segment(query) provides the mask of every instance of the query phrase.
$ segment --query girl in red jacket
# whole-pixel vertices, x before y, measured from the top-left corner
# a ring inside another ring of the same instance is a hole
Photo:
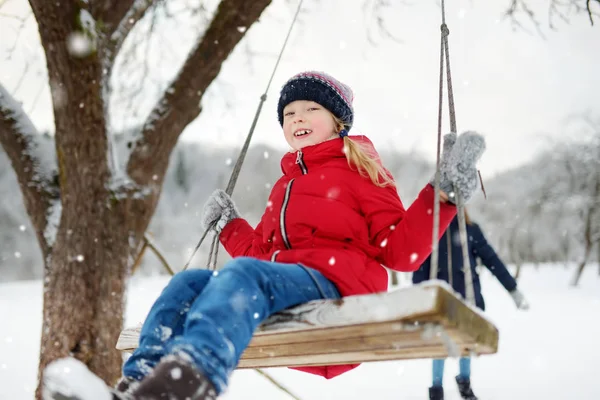
[[[281,160],[282,176],[274,185],[261,220],[255,229],[241,217],[232,199],[222,190],[215,191],[206,203],[202,220],[205,227],[215,223],[222,244],[233,259],[217,272],[200,269],[187,270],[174,276],[152,307],[141,331],[139,346],[124,365],[122,380],[116,388],[130,399],[214,399],[227,388],[227,381],[261,321],[276,312],[309,301],[385,291],[388,285],[386,267],[400,271],[415,271],[430,254],[432,241],[434,188],[427,183],[413,204],[405,211],[391,175],[383,166],[371,142],[365,136],[347,136],[353,122],[353,94],[349,87],[322,72],[303,72],[291,78],[281,89],[277,112],[284,136],[291,149]],[[443,233],[457,212],[448,195],[453,183],[465,200],[469,199],[477,186],[476,162],[484,148],[483,137],[471,132],[462,135],[450,134],[445,136],[441,170],[442,184],[439,233]],[[351,369],[357,365],[339,365],[298,369],[331,378]]]

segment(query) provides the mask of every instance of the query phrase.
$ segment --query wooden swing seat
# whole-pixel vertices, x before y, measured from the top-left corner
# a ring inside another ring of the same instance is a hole
[[[288,309],[273,315],[261,324],[239,362],[238,368],[255,368],[330,365],[390,360],[467,356],[473,354],[492,354],[497,352],[499,335],[498,329],[476,309],[468,305],[456,295],[447,283],[440,281],[431,281],[425,283],[383,293],[345,297],[340,300],[324,300],[314,301]],[[124,329],[121,333],[115,348],[124,351],[132,351],[138,344],[140,327]]]

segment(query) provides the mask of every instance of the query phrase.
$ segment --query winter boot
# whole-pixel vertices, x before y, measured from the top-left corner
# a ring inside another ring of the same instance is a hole
[[[471,387],[470,380],[469,378],[466,378],[458,376],[457,375],[456,380],[461,397],[466,400],[478,400],[478,399],[473,392]]]
[[[433,386],[429,388],[429,399],[432,400],[444,400],[444,391],[442,386]]]
[[[114,388],[115,393],[116,392],[123,393],[129,393],[139,385],[139,381],[133,378],[124,376],[120,378],[120,379]]]
[[[174,356],[168,356],[161,361],[155,368],[152,373],[142,380],[140,384],[131,393],[131,398],[137,400],[162,400],[166,399],[173,400],[217,400],[217,394],[214,385],[201,373],[192,365],[178,357]]]
[[[123,399],[127,398],[127,396],[130,396],[134,389],[139,386],[140,382],[133,378],[124,376],[120,378],[120,379],[116,385],[111,391],[113,398],[112,400]]]

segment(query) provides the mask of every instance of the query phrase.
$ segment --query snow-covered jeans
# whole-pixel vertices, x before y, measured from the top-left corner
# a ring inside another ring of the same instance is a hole
[[[445,359],[434,359],[432,363],[432,376],[433,386],[443,386],[443,381]],[[464,378],[470,378],[470,369],[471,359],[467,357],[461,357],[459,360],[459,377]]]
[[[298,304],[322,298],[336,299],[341,297],[335,285],[317,271],[299,264],[286,264],[259,260],[247,257],[239,257],[230,261],[220,270],[215,272],[201,269],[186,270],[175,275],[164,289],[150,310],[141,331],[138,347],[124,364],[123,375],[141,381],[165,355],[176,354],[189,359],[214,385],[219,394],[226,389],[229,376],[234,369],[250,341],[257,326],[269,315]]]

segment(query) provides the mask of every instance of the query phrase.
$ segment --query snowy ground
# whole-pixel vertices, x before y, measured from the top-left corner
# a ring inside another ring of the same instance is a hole
[[[498,354],[473,359],[472,378],[474,390],[482,400],[579,399],[600,400],[600,382],[597,365],[600,358],[600,279],[597,266],[588,268],[577,289],[567,286],[573,272],[561,266],[545,266],[537,270],[528,267],[524,272],[519,285],[532,306],[528,312],[517,311],[509,296],[490,274],[486,273],[482,277],[488,315],[500,329],[500,348]],[[39,335],[41,324],[41,281],[0,284],[0,400],[32,399],[36,382]],[[330,381],[287,369],[267,370],[294,393],[304,400],[356,399],[375,398],[379,400],[426,399],[431,374],[429,360],[366,363],[360,367]],[[226,400],[254,399],[285,400],[290,398],[254,371],[239,371],[234,373],[229,391],[222,398]],[[128,296],[127,323],[133,324],[142,319],[152,302],[167,280],[162,278],[133,278]],[[446,399],[459,400],[452,378],[457,372],[457,362],[449,360],[446,367]]]

